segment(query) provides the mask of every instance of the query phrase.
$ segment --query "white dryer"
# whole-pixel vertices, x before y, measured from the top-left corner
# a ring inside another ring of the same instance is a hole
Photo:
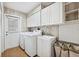
[[[52,47],[52,46],[55,41],[56,37],[55,36],[43,35],[44,36],[40,36],[38,37],[37,46],[37,55],[41,57],[49,57],[54,56],[53,52],[54,54]]]
[[[25,51],[30,57],[31,55],[31,57],[36,55],[36,40],[37,40],[36,36],[26,36],[25,43]]]

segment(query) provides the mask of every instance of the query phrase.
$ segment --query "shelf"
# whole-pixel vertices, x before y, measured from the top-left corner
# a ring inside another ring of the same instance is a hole
[[[73,3],[69,2],[67,4],[66,2],[65,9],[65,20],[68,21],[78,20],[79,18],[79,2],[71,2]]]
[[[66,2],[65,5],[68,5],[73,2]]]
[[[75,12],[67,14],[66,14],[65,18],[66,16],[66,21],[70,21],[75,19],[76,21],[78,18],[78,11],[75,11]]]
[[[65,14],[73,13],[74,12],[79,11],[79,9],[76,9],[72,10],[65,12]]]
[[[79,24],[79,19],[75,20],[69,21],[64,22],[67,24],[76,24],[74,23]]]
[[[67,5],[65,5],[65,12],[77,9],[79,9],[79,2],[75,2]]]

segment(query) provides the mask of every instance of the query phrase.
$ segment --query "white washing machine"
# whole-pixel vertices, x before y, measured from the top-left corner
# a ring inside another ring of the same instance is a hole
[[[23,48],[28,55],[31,56],[35,56],[37,53],[37,37],[40,36],[41,36],[41,31],[36,31],[38,32],[30,32],[22,33],[21,35],[20,44],[21,48]]]
[[[20,35],[20,47],[25,50],[25,41],[26,37],[30,36],[34,36],[32,35],[36,36],[40,36],[42,34],[41,30],[36,30],[38,31],[30,32],[21,32]]]
[[[33,33],[31,32],[23,32],[21,33],[20,34],[20,47],[23,49],[25,49],[25,40],[27,35]]]
[[[53,51],[52,46],[55,41],[56,37],[52,36],[44,35],[43,36],[39,36],[38,38],[37,45],[37,55],[40,57],[49,57],[54,56],[54,52]]]

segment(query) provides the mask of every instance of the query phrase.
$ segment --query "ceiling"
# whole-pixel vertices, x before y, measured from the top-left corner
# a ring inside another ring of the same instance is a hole
[[[4,2],[4,6],[8,8],[16,10],[27,14],[28,13],[33,9],[40,4],[41,4],[42,7],[45,7],[53,3],[54,2]]]
[[[39,2],[5,2],[4,5],[5,7],[19,11],[24,13],[28,13],[33,9],[41,3]]]
[[[41,3],[42,7],[43,8],[44,8],[56,2],[43,2]]]

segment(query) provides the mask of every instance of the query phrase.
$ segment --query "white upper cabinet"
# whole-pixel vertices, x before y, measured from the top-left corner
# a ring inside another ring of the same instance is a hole
[[[31,27],[32,22],[31,18],[32,20],[32,16],[31,16],[27,18],[27,27]]]
[[[63,8],[63,3],[59,2],[58,2],[56,3],[55,3],[49,6],[50,10],[50,21],[51,25],[54,24],[62,24],[64,20],[63,14],[64,16],[63,11],[64,11]]]
[[[42,26],[52,25],[56,25],[64,23],[64,12],[63,3],[61,2],[57,2],[55,3],[54,3],[51,5],[45,8],[40,11],[33,14],[31,15],[33,16],[29,16],[27,19],[27,27],[31,27]],[[40,14],[40,12],[41,12],[41,13]]]
[[[54,25],[61,24],[62,24],[64,19],[63,18],[63,4],[60,2],[56,2],[58,3],[54,3],[46,8],[44,8],[41,12],[41,25],[53,25],[56,24]]]
[[[33,27],[40,26],[40,11],[38,11],[38,12],[27,18],[27,27]]]
[[[41,23],[42,27],[44,25],[50,25],[50,12],[49,14],[50,10],[49,12],[49,7],[44,8],[41,12]]]
[[[40,26],[40,11],[36,13],[33,15],[33,27],[36,26]]]

